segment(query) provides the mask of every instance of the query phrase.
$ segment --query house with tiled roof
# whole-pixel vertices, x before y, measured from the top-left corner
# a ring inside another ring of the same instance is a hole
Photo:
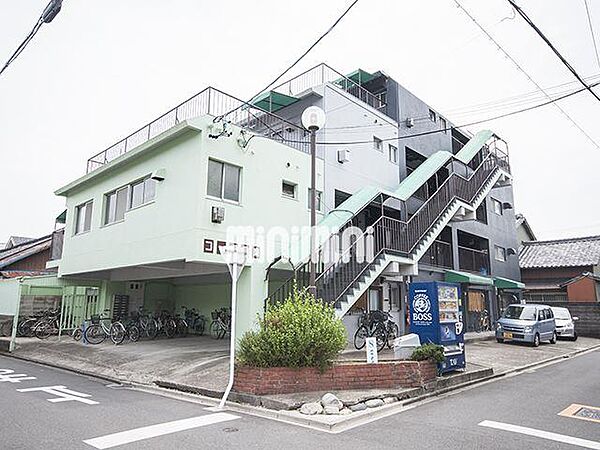
[[[526,300],[544,302],[598,302],[600,298],[600,236],[585,237],[543,241],[523,241],[519,250],[519,262],[521,269],[521,277],[526,286],[524,296]]]
[[[24,276],[30,276],[47,274],[56,270],[49,270],[45,267],[47,263],[51,258],[53,234],[38,238],[23,238],[12,236],[3,249],[0,249],[0,279],[7,278],[16,278]]]

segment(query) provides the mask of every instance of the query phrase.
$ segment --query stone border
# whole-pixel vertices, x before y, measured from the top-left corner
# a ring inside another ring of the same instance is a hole
[[[436,364],[430,361],[395,361],[375,364],[359,363],[339,363],[322,372],[315,368],[288,368],[284,367],[266,368],[261,368],[245,366],[236,367],[235,380],[233,390],[238,393],[256,395],[271,395],[318,391],[355,390],[379,388],[383,389],[396,388],[418,388],[435,382],[437,373]]]

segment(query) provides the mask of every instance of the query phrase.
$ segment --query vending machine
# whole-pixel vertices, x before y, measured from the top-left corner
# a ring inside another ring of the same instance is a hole
[[[466,361],[464,349],[464,330],[461,303],[460,286],[452,283],[438,282],[417,282],[409,284],[409,292],[410,332],[419,335],[421,344],[431,343],[442,345],[444,349],[445,360],[437,366],[442,373],[466,368]]]

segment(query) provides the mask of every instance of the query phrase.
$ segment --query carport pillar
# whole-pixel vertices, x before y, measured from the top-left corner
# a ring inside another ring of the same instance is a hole
[[[239,251],[236,245],[225,247],[224,254],[231,277],[232,281],[231,294],[231,321],[230,336],[229,379],[228,384],[219,405],[219,409],[223,409],[234,382],[235,358],[236,326],[237,290],[237,283],[246,259],[246,255],[244,251]]]

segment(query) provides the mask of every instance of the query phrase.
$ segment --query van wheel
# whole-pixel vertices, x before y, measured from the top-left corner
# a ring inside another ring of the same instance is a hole
[[[536,333],[534,337],[534,339],[533,344],[532,342],[533,347],[539,347],[540,343],[540,337],[538,333]]]
[[[498,343],[504,343],[504,339],[498,338],[496,339]]]
[[[552,344],[556,344],[557,340],[557,337],[556,332],[553,332],[553,333],[552,337],[549,342]]]

